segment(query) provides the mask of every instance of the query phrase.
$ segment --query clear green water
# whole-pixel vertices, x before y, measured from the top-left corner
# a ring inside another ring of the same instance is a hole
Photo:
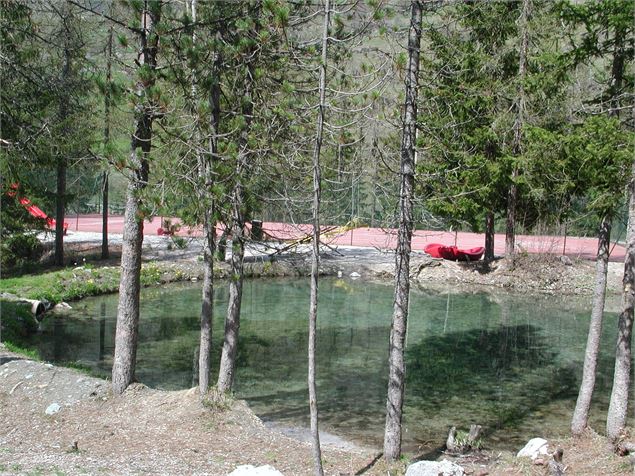
[[[490,295],[485,293],[463,294],[425,290],[412,290],[407,348],[407,376],[404,445],[409,451],[423,452],[442,446],[449,426],[467,427],[472,423],[482,424],[486,430],[485,441],[489,448],[517,448],[530,437],[566,434],[577,391],[588,326],[588,302],[547,296]],[[363,445],[381,447],[384,420],[387,373],[387,356],[393,287],[356,281],[327,279],[321,281],[318,341],[318,394],[322,429]],[[306,344],[309,288],[305,280],[253,280],[245,283],[236,386],[237,397],[244,398],[264,421],[271,421],[286,427],[307,427]],[[198,339],[200,285],[182,285],[143,290],[137,372],[138,380],[150,386],[166,389],[180,389],[192,386],[194,354]],[[117,296],[107,296],[76,302],[71,317],[45,319],[42,332],[33,341],[47,361],[78,362],[107,378],[112,364]],[[598,394],[593,408],[592,425],[601,430],[611,382],[616,315],[607,314],[598,377]],[[227,286],[219,286],[215,295],[214,350],[213,368],[217,368],[227,294]]]

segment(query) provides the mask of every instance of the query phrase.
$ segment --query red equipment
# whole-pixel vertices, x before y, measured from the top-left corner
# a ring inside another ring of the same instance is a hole
[[[54,230],[56,225],[56,221],[50,217],[38,207],[32,203],[27,197],[22,197],[18,199],[20,204],[33,216],[37,218],[45,220],[48,228]],[[19,186],[16,182],[9,187],[13,190],[7,192],[7,196],[15,197]],[[67,222],[64,222],[63,227],[63,232],[65,236],[69,225]]]
[[[477,247],[469,249],[460,249],[455,246],[446,246],[441,244],[433,243],[425,246],[424,252],[435,258],[441,258],[454,261],[476,261],[480,260],[485,251],[485,247]]]

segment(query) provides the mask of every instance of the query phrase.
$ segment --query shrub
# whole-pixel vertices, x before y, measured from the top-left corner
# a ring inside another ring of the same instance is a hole
[[[3,241],[1,249],[1,263],[3,267],[11,268],[21,266],[30,262],[37,261],[41,256],[43,252],[43,248],[40,242],[35,235],[26,233],[17,233],[7,237]]]
[[[9,342],[13,343],[20,342],[27,337],[37,331],[38,325],[30,310],[30,304],[21,302],[0,300],[0,312],[2,317],[0,324],[1,337],[3,342]]]

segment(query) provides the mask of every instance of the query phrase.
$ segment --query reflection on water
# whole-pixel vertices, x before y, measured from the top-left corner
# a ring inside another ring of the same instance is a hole
[[[442,445],[449,426],[468,427],[472,422],[484,425],[487,445],[496,448],[515,448],[532,436],[566,434],[580,378],[589,314],[579,302],[551,297],[452,293],[420,290],[412,292],[407,347],[407,373],[404,444],[407,450],[424,450]],[[367,445],[380,447],[384,422],[387,372],[387,355],[393,291],[390,286],[330,279],[321,281],[318,332],[318,388],[322,428],[337,435]],[[306,351],[309,281],[299,280],[253,280],[245,284],[236,387],[238,397],[246,399],[260,418],[285,426],[307,426]],[[175,389],[191,387],[196,365],[195,353],[198,342],[200,288],[193,284],[143,290],[137,373],[138,380],[152,387]],[[44,359],[59,362],[77,362],[104,376],[109,376],[112,362],[117,296],[108,296],[76,302],[72,317],[46,319],[42,333],[34,338]],[[598,396],[593,406],[592,425],[601,429],[609,391],[616,315],[607,315],[598,375]],[[213,369],[218,365],[227,288],[219,285],[215,293],[215,307]]]

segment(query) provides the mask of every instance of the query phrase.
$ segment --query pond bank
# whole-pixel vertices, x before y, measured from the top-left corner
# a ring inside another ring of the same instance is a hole
[[[547,254],[519,254],[513,267],[501,258],[488,265],[483,262],[461,263],[431,258],[423,252],[413,251],[411,261],[411,276],[415,282],[428,286],[478,286],[483,288],[504,289],[525,293],[541,293],[571,295],[591,295],[594,284],[595,262]],[[96,259],[91,253],[91,243],[79,241],[67,245],[74,261],[72,267],[0,280],[0,291],[31,299],[45,299],[54,303],[80,299],[84,297],[117,292],[119,283],[119,273],[117,249],[113,249],[113,257],[106,262]],[[142,286],[150,286],[181,281],[196,281],[202,278],[201,243],[196,239],[191,239],[185,249],[168,249],[167,245],[152,241],[146,242],[141,278]],[[389,281],[394,277],[394,252],[387,250],[347,246],[323,247],[320,272],[330,276],[355,274],[364,279]],[[278,253],[274,245],[266,243],[250,243],[247,248],[245,267],[245,277],[282,277],[307,276],[310,272],[310,247],[303,245]],[[620,294],[624,263],[610,262],[609,266],[607,288],[607,294]],[[215,261],[215,277],[225,279],[230,273],[228,262]]]

